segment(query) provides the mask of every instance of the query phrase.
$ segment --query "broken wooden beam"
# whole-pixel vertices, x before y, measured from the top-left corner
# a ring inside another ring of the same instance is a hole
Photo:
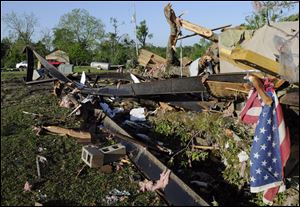
[[[180,26],[182,26],[184,28],[196,33],[202,37],[212,41],[214,42],[218,42],[218,36],[211,31],[211,30],[201,26],[197,25],[185,20],[181,19],[179,20]]]
[[[280,65],[281,64],[271,59],[259,54],[249,50],[238,48],[240,49],[234,48],[236,49],[233,49],[230,56],[232,59],[249,66],[256,69],[261,70],[261,71],[279,78]]]
[[[151,63],[156,65],[157,64],[166,64],[167,60],[164,58],[149,51],[144,49],[141,49],[140,52],[140,54],[138,58],[139,65],[142,65],[140,66],[146,67]]]
[[[49,79],[37,80],[33,81],[29,81],[24,84],[28,85],[31,85],[44,83],[51,82],[57,80],[57,78],[51,78]]]
[[[86,132],[77,130],[64,128],[56,126],[42,126],[42,130],[43,129],[49,132],[61,135],[67,135],[76,138],[78,142],[91,142],[91,134],[90,132]]]

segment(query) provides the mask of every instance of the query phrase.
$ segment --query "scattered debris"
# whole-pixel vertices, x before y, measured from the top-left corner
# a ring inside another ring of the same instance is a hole
[[[107,204],[111,204],[110,205],[120,201],[121,202],[126,199],[131,195],[128,191],[122,190],[124,191],[121,191],[117,189],[114,189],[108,193],[110,194],[105,197],[106,199]]]
[[[168,169],[167,169],[160,174],[160,179],[155,182],[155,184],[154,185],[152,181],[144,180],[144,181],[139,183],[140,187],[140,189],[142,192],[147,191],[153,191],[161,189],[164,190],[164,189],[167,185],[169,182],[169,178],[171,171]]]
[[[39,178],[41,177],[40,171],[40,167],[39,162],[44,163],[48,162],[47,161],[47,159],[45,157],[38,155],[36,157],[37,173]]]
[[[89,167],[94,168],[101,168],[100,171],[102,170],[105,171],[109,171],[108,166],[104,167],[105,164],[108,164],[116,161],[119,160],[126,155],[126,147],[120,144],[116,144],[107,147],[99,148],[95,145],[91,145],[83,146],[82,150],[82,154],[81,158]]]
[[[100,103],[100,105],[103,110],[109,117],[113,118],[116,114],[124,111],[124,109],[122,108],[115,108],[112,110],[109,106],[108,104],[104,103]]]
[[[32,185],[30,185],[30,184],[27,180],[24,185],[24,191],[26,192],[27,191],[31,191]]]
[[[145,113],[145,109],[143,108],[134,108],[136,109],[132,109],[130,112],[130,121],[146,121]]]
[[[56,126],[44,126],[40,127],[33,127],[33,130],[38,132],[36,133],[39,134],[42,130],[46,130],[44,131],[49,132],[62,135],[64,136],[67,135],[73,137],[78,138],[77,141],[80,142],[91,142],[91,134],[88,132],[79,131],[72,129],[68,129]]]
[[[35,202],[35,205],[33,206],[42,206],[44,205],[38,202]]]
[[[104,165],[100,167],[99,170],[100,172],[110,174],[108,173],[112,173],[113,169],[111,165]]]
[[[102,166],[103,166],[103,155],[97,146],[91,145],[86,145],[88,146],[83,146],[82,150],[82,154],[81,158],[89,167],[94,168],[98,168]]]
[[[167,168],[149,152],[150,150],[162,160],[176,161],[189,169],[193,169],[195,161],[204,161],[214,156],[214,162],[222,165],[221,173],[225,181],[235,186],[240,190],[250,182],[250,192],[258,192],[253,183],[258,179],[255,174],[261,174],[260,170],[255,173],[252,167],[253,157],[258,159],[259,155],[250,150],[250,145],[259,141],[258,135],[273,131],[279,128],[279,124],[275,129],[267,128],[274,124],[274,120],[266,120],[261,117],[268,115],[263,111],[276,105],[280,102],[290,107],[299,107],[299,102],[295,101],[299,95],[299,91],[287,93],[288,89],[298,86],[294,62],[288,63],[287,60],[291,55],[287,44],[296,41],[297,30],[290,32],[293,38],[287,40],[282,36],[276,36],[273,28],[266,25],[264,29],[272,33],[272,37],[266,44],[272,46],[272,51],[265,52],[261,44],[255,44],[264,39],[260,28],[257,32],[224,27],[219,28],[228,28],[218,35],[210,29],[189,22],[176,15],[169,2],[164,9],[165,16],[170,26],[171,31],[168,42],[166,59],[142,48],[138,59],[139,65],[146,69],[142,77],[131,73],[123,73],[122,67],[118,65],[120,74],[111,74],[97,75],[96,80],[92,80],[88,75],[83,72],[80,81],[74,76],[66,76],[29,47],[25,49],[34,54],[45,68],[45,70],[60,83],[55,85],[54,93],[61,99],[59,105],[72,110],[68,117],[75,113],[84,119],[83,125],[88,128],[89,132],[63,128],[56,126],[43,126],[34,128],[38,136],[42,130],[53,133],[75,137],[82,141],[91,142],[92,134],[106,133],[108,137],[119,140],[119,144],[100,148],[94,145],[89,145],[82,148],[82,159],[88,166],[98,168],[100,172],[111,173],[112,169],[111,163],[119,160],[127,154],[133,163],[138,166],[149,179],[157,179],[151,172],[160,172],[160,179],[156,181],[146,180],[139,183],[141,191],[155,191],[161,189],[166,191],[165,197],[172,201],[172,205],[181,204],[187,205],[191,204],[206,205],[207,203],[187,186],[175,175],[170,176],[171,171]],[[212,46],[200,57],[195,60],[181,59],[181,66],[189,69],[189,74],[181,78],[169,78],[170,74],[175,76],[176,72],[169,72],[180,64],[175,55],[177,39],[182,39],[196,34],[213,42]],[[106,198],[106,202],[111,205],[130,196],[130,192],[113,189]],[[212,179],[201,179],[200,175],[189,182],[209,191],[213,183]],[[233,119],[237,119],[237,113],[243,122],[257,125],[253,143],[253,135],[250,127],[245,126]],[[152,104],[152,107],[142,107],[141,99],[154,101],[160,105]],[[288,155],[283,158],[279,157],[273,157],[273,161],[284,160],[278,172],[282,172]],[[181,27],[195,33],[185,37],[181,37]],[[27,81],[32,81],[33,67],[28,70]],[[123,120],[115,115],[120,112],[124,112],[119,115],[128,119],[128,111],[131,120]],[[272,177],[280,177],[279,183],[284,179],[283,175],[272,173]],[[39,164],[43,159],[37,157],[38,176],[40,177]],[[248,97],[248,101],[240,114],[237,106],[243,106]],[[109,101],[111,106],[119,105],[124,108],[111,108],[105,101]],[[123,162],[116,165],[116,170],[122,169]],[[125,103],[132,102],[128,107],[121,98],[130,99]],[[182,198],[171,198],[176,193],[182,195]],[[98,79],[112,79],[104,84]],[[284,132],[277,132],[289,136],[283,123]],[[278,101],[276,96],[275,89],[281,94]],[[121,128],[117,123],[122,123],[128,131]],[[278,140],[274,140],[273,145],[278,148]],[[268,180],[269,176],[264,172],[264,180]],[[273,58],[279,53],[279,62]],[[213,205],[218,204],[213,195]],[[197,113],[184,110],[191,110],[201,112]],[[264,147],[263,143],[255,148]],[[274,195],[267,200],[273,201]],[[147,126],[147,121],[151,121],[151,125]],[[134,133],[139,139],[129,134]],[[35,73],[33,79],[38,79]],[[172,185],[168,185],[170,178]],[[116,118],[115,122],[110,118]],[[259,163],[265,163],[263,159]]]

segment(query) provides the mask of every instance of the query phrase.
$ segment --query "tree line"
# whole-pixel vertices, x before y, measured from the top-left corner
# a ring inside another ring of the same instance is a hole
[[[73,9],[72,11],[62,15],[56,27],[51,30],[47,29],[43,30],[40,39],[34,42],[32,38],[38,23],[37,17],[33,14],[26,14],[18,15],[13,12],[6,14],[2,19],[9,31],[9,36],[1,39],[1,68],[5,67],[10,68],[15,67],[16,63],[26,59],[26,55],[21,52],[25,45],[32,45],[38,53],[44,56],[55,50],[59,49],[68,53],[72,65],[88,65],[93,61],[108,62],[112,64],[123,64],[136,62],[136,44],[134,40],[130,38],[128,34],[121,34],[119,28],[125,24],[114,17],[110,17],[110,23],[113,29],[112,31],[106,32],[102,20],[90,15],[88,11],[84,9]],[[279,3],[272,1],[262,1],[254,3],[254,10],[252,15],[245,17],[245,22],[244,26],[249,29],[256,29],[262,26],[269,21],[294,21],[299,19],[299,14],[294,14],[290,16],[285,16],[282,11],[285,9],[290,9],[294,7],[294,2],[290,3],[286,1],[279,1]],[[145,19],[136,26],[136,33],[139,44],[139,48],[144,48],[162,57],[166,57],[166,46],[158,47],[146,42],[154,36],[150,32]],[[188,57],[193,60],[203,55],[211,43],[205,39],[201,38],[198,43],[191,46],[183,46],[182,51],[183,57]]]

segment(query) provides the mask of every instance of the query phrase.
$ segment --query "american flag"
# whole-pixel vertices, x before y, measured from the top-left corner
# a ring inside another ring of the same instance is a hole
[[[284,167],[289,157],[290,151],[290,141],[289,132],[285,125],[282,110],[272,84],[266,81],[265,84],[267,94],[272,98],[273,102],[271,106],[260,104],[261,109],[259,114],[250,156],[250,190],[252,193],[256,193],[264,191],[263,201],[267,204],[271,204],[277,193],[285,190],[285,186],[283,181],[284,175]],[[252,106],[259,107],[254,101],[258,99],[256,91],[252,91],[249,99],[250,103],[247,103],[244,108],[242,120],[245,120],[245,117],[250,116],[246,110],[250,110]],[[249,118],[256,118],[254,116]]]

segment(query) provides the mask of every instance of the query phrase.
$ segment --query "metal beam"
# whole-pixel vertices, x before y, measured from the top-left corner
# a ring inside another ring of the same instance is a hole
[[[161,162],[145,148],[131,142],[120,139],[119,141],[126,146],[126,150],[128,155],[131,160],[143,173],[148,179],[153,180],[158,180],[161,174],[167,167]],[[164,188],[163,194],[164,198],[172,205],[179,206],[208,206],[210,205],[172,172],[171,172],[168,185]],[[105,116],[103,123],[104,127],[110,130],[124,135],[129,137],[133,137],[129,134],[112,120],[109,117]]]

